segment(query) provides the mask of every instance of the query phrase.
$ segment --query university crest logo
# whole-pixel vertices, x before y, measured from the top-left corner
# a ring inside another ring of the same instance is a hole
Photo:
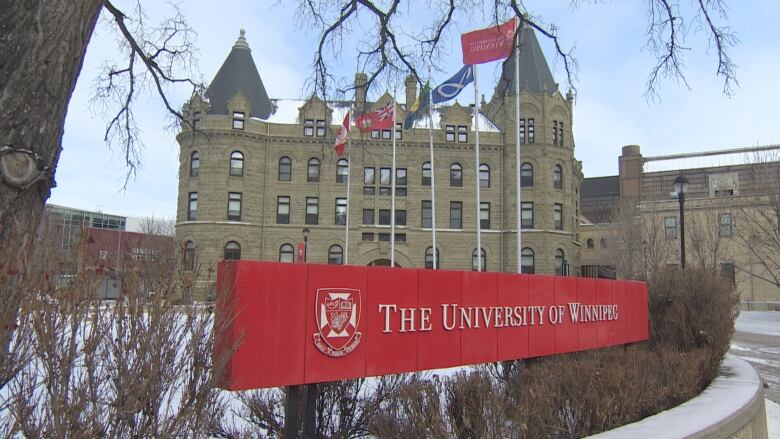
[[[322,288],[317,290],[315,306],[315,317],[318,330],[313,336],[315,345],[323,354],[333,357],[342,357],[350,353],[359,345],[362,334],[358,331],[361,309],[361,297],[360,290],[341,288]]]

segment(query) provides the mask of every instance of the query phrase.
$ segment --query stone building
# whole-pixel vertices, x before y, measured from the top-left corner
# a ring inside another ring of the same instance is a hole
[[[305,227],[310,230],[306,254],[308,262],[365,265],[387,265],[390,258],[390,226],[391,130],[361,134],[353,128],[350,157],[337,157],[331,145],[348,108],[359,114],[392,102],[392,96],[386,92],[375,101],[367,101],[366,74],[355,75],[355,101],[323,101],[315,95],[305,100],[269,99],[243,31],[203,97],[196,96],[184,106],[189,119],[176,138],[181,146],[176,236],[185,268],[208,272],[223,258],[293,261]],[[396,224],[395,261],[401,267],[431,267],[431,180],[435,177],[437,245],[439,268],[463,270],[476,269],[476,220],[481,219],[484,266],[487,271],[514,271],[516,266],[515,141],[513,64],[511,60],[479,117],[480,165],[475,164],[475,128],[473,108],[453,101],[434,108],[432,120],[418,120],[412,129],[401,128],[406,108],[417,96],[417,81],[409,77],[405,84],[405,105],[397,104]],[[523,257],[524,271],[542,273],[578,272],[580,253],[577,235],[582,164],[574,158],[572,95],[561,95],[532,29],[522,29],[521,70]],[[348,249],[345,240],[347,173],[350,179]],[[434,162],[431,174],[428,123],[433,126]],[[479,209],[475,200],[477,180],[481,197]]]
[[[683,175],[689,182],[684,205],[686,265],[720,270],[725,279],[735,283],[744,309],[780,309],[780,159],[780,145],[733,149],[650,157],[642,155],[638,145],[624,146],[619,160],[619,175],[584,179],[582,186],[582,223],[579,229],[582,242],[582,273],[589,276],[618,277],[631,276],[642,270],[653,270],[681,264],[681,223],[679,202],[674,191],[674,180]]]

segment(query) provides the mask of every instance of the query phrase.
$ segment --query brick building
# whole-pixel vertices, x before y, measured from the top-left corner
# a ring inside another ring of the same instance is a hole
[[[393,101],[387,92],[375,101],[367,100],[364,74],[355,75],[355,100],[324,102],[315,96],[305,100],[269,99],[242,32],[204,96],[196,96],[184,106],[189,119],[176,138],[181,146],[176,236],[186,267],[209,271],[223,258],[293,261],[304,228],[309,228],[308,262],[343,263],[347,252],[349,265],[386,265],[390,258],[390,222],[391,132],[352,133],[351,163],[332,152],[333,139],[348,108],[359,114]],[[509,61],[490,101],[485,103],[479,116],[480,165],[475,164],[473,108],[451,102],[433,109],[434,164],[431,176],[428,120],[417,121],[412,129],[401,129],[406,105],[397,104],[396,215],[395,263],[403,267],[423,267],[432,263],[431,232],[431,177],[435,178],[438,263],[441,269],[476,269],[476,220],[480,216],[485,270],[514,272],[516,265],[515,126],[514,63]],[[523,259],[524,271],[542,273],[578,272],[580,256],[576,235],[579,213],[581,165],[575,158],[572,131],[572,96],[560,93],[532,29],[522,29],[521,68]],[[350,173],[349,248],[345,250],[346,174]],[[412,104],[417,94],[417,82],[409,77],[405,84],[405,103]],[[480,209],[475,202],[477,178],[480,183]]]

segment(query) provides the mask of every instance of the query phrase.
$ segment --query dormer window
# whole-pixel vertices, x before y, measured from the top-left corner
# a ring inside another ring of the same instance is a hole
[[[370,134],[371,139],[379,139],[380,137],[380,130],[372,130]]]
[[[235,111],[234,113],[233,111],[233,117],[232,128],[235,129],[239,130],[243,130],[245,125],[245,113],[243,112],[239,112]]]
[[[325,120],[316,120],[316,137],[325,137]]]
[[[468,127],[463,125],[459,125],[458,128],[458,142],[461,143],[466,143],[468,140]]]
[[[403,124],[401,123],[396,123],[396,128],[395,133],[396,139],[401,140],[402,138],[402,132]]]
[[[313,137],[314,133],[314,120],[312,119],[305,119],[304,122],[304,136],[311,137]]]
[[[450,142],[454,142],[455,140],[455,125],[446,125],[445,128],[446,141]]]
[[[201,112],[194,112],[193,117],[192,124],[193,122],[193,128],[197,130],[201,128]]]

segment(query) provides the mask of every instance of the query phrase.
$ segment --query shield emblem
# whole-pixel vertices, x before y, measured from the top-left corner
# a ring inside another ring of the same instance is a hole
[[[315,346],[324,354],[335,357],[344,356],[356,348],[359,343],[361,334],[358,330],[361,310],[361,299],[360,290],[343,288],[322,288],[317,290],[315,309],[315,317],[318,331],[314,336]]]

